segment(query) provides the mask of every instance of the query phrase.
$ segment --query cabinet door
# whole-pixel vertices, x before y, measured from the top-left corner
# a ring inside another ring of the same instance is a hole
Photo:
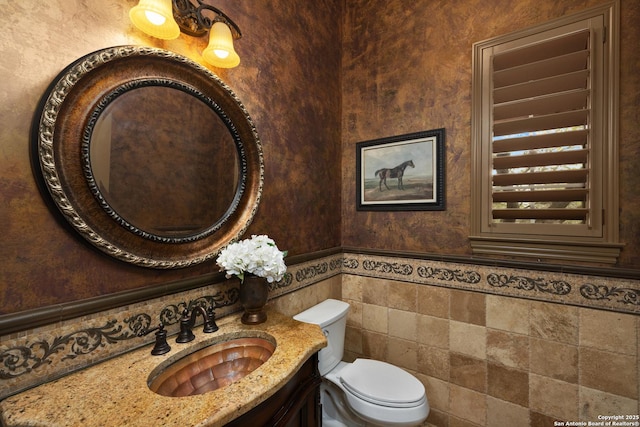
[[[320,389],[321,378],[318,371],[317,352],[304,364],[289,382],[268,399],[247,413],[228,423],[225,427],[245,427],[249,426],[256,427],[317,427],[321,426]]]

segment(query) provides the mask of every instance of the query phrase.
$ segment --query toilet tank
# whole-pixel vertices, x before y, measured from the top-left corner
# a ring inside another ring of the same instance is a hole
[[[323,376],[332,370],[342,359],[344,351],[344,344],[347,315],[349,308],[349,304],[345,302],[333,299],[328,299],[294,316],[295,320],[320,326],[328,341],[328,345],[319,352],[319,371],[321,376]]]

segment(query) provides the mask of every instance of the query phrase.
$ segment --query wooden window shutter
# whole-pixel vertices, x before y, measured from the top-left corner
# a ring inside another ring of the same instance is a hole
[[[475,43],[473,49],[471,200],[471,247],[474,254],[590,262],[615,263],[623,245],[619,241],[618,204],[617,137],[618,116],[617,103],[618,82],[619,0],[613,0],[605,4],[512,33]]]
[[[586,224],[589,220],[590,186],[589,182],[590,146],[590,112],[591,78],[590,30],[582,30],[520,48],[498,53],[492,57],[493,106],[492,177],[492,216],[494,221],[515,222],[577,223]]]

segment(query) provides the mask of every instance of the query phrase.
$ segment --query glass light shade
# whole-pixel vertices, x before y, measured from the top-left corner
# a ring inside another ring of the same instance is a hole
[[[232,68],[240,64],[240,59],[233,46],[233,38],[229,27],[224,22],[215,22],[210,29],[209,43],[202,54],[205,61],[214,66],[222,68]]]
[[[129,13],[130,19],[137,28],[149,35],[158,38],[168,40],[177,38],[180,34],[180,30],[178,25],[173,17],[172,0],[140,0],[139,4],[131,9]]]

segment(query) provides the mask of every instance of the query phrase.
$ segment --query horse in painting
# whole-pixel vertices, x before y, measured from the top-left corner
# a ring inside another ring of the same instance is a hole
[[[385,187],[390,190],[386,182],[387,178],[397,178],[397,188],[400,190],[404,190],[403,183],[403,177],[405,169],[409,166],[415,169],[415,166],[412,160],[408,160],[397,166],[393,168],[384,168],[380,169],[375,172],[374,176],[379,176],[380,179],[379,184],[379,190],[382,191],[382,184],[384,183]]]

